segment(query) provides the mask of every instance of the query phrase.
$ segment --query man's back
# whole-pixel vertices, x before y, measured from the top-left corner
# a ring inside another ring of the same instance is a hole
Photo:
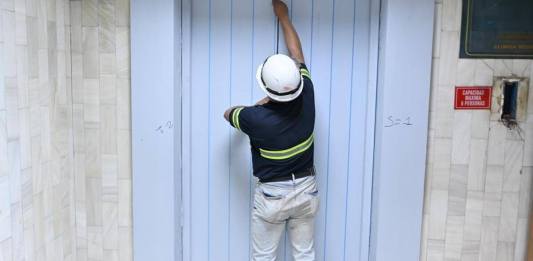
[[[313,134],[315,118],[315,110],[313,85],[306,67],[302,64],[301,69],[304,83],[302,92],[298,98],[290,102],[283,103],[271,101],[265,104],[242,108],[236,108],[231,114],[232,124],[250,136],[254,174],[260,181],[288,175],[312,168],[313,164]]]

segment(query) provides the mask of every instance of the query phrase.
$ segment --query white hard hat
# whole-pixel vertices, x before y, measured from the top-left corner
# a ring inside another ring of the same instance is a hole
[[[280,102],[288,102],[297,98],[301,93],[303,89],[303,79],[299,71],[299,69],[295,61],[286,55],[280,54],[269,56],[265,61],[265,62],[258,67],[256,77],[259,85],[268,96],[274,100]]]

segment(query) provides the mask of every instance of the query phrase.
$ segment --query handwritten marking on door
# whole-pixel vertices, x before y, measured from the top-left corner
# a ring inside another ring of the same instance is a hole
[[[173,128],[173,122],[171,121],[169,121],[163,124],[158,126],[155,130],[155,131],[160,133],[161,134],[162,134],[166,133],[164,132]]]
[[[411,117],[402,118],[391,116],[390,116],[386,118],[384,127],[388,128],[392,127],[401,126],[410,126],[414,125],[411,121]]]

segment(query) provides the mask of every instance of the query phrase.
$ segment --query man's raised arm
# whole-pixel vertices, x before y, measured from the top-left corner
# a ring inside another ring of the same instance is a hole
[[[283,31],[286,45],[290,55],[295,60],[300,63],[304,63],[304,56],[302,50],[301,43],[298,35],[292,23],[289,18],[288,9],[285,3],[280,0],[272,0],[272,3],[274,12],[278,18]]]

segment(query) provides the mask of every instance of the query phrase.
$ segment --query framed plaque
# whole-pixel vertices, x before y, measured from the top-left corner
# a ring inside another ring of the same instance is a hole
[[[513,59],[533,59],[533,0],[463,0],[460,58],[490,58]]]

